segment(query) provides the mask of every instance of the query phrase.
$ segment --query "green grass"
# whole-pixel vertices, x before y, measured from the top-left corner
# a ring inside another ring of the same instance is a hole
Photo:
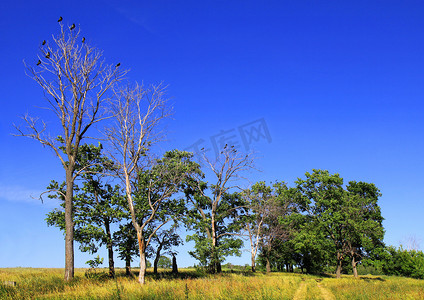
[[[285,273],[276,273],[266,274],[259,272],[254,274],[250,272],[238,273],[226,273],[219,275],[203,275],[198,273],[193,269],[182,269],[178,277],[174,278],[171,274],[163,271],[155,277],[149,269],[146,285],[142,287],[133,279],[125,277],[123,270],[117,270],[118,275],[116,280],[104,278],[88,279],[84,276],[85,269],[76,269],[75,280],[65,283],[63,279],[63,269],[48,269],[15,268],[11,269],[0,269],[0,299],[294,299],[358,299],[424,299],[424,281],[399,277],[375,276],[361,276],[360,280],[349,276],[344,276],[340,279],[308,275]],[[4,285],[5,280],[18,282],[16,287]]]

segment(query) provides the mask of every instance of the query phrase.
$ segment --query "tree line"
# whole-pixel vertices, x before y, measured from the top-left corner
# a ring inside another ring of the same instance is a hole
[[[291,270],[296,266],[308,273],[321,272],[335,265],[337,278],[348,261],[355,277],[357,264],[385,248],[382,241],[384,234],[381,212],[377,202],[381,194],[373,183],[351,181],[345,186],[341,177],[324,170],[315,170],[305,175],[305,179],[298,179],[292,188],[284,182],[275,182],[269,185],[261,181],[246,189],[236,189],[232,180],[239,179],[242,171],[251,168],[253,162],[248,155],[241,155],[231,146],[224,147],[220,160],[202,167],[213,171],[207,184],[201,165],[195,161],[192,153],[176,150],[166,152],[163,157],[138,173],[132,182],[132,208],[129,207],[128,197],[122,184],[111,185],[117,176],[112,173],[117,171],[116,165],[104,153],[100,145],[82,145],[77,153],[78,169],[86,169],[74,185],[73,204],[74,240],[80,244],[80,250],[94,254],[103,244],[108,251],[109,275],[114,276],[114,248],[118,249],[119,257],[125,260],[127,273],[130,274],[130,264],[136,254],[143,261],[140,265],[145,266],[147,257],[154,258],[154,272],[157,273],[158,261],[164,252],[174,255],[172,248],[183,242],[177,231],[182,225],[193,234],[187,236],[187,241],[194,241],[195,247],[189,254],[211,273],[218,273],[222,271],[221,263],[230,255],[241,255],[244,240],[250,241],[251,263],[252,272],[256,270],[257,257],[265,263],[268,273],[273,268]],[[66,231],[65,212],[66,184],[53,181],[48,187],[49,197],[62,200],[62,209],[55,209],[47,215],[47,223]],[[137,225],[142,223],[141,234],[137,235],[137,227],[133,226],[133,217]],[[204,154],[203,161],[211,161]],[[143,237],[140,243],[139,236]]]
[[[64,182],[53,180],[47,188],[49,197],[60,199],[62,207],[47,214],[47,223],[60,228],[65,233],[65,281],[74,277],[74,241],[78,242],[81,250],[94,254],[100,247],[106,247],[108,253],[109,275],[114,276],[114,250],[126,263],[127,274],[131,274],[130,268],[133,257],[138,256],[140,260],[139,282],[144,285],[148,256],[154,258],[154,271],[163,253],[175,254],[172,247],[183,243],[177,229],[182,226],[189,230],[187,241],[194,241],[194,249],[188,253],[211,273],[221,273],[223,260],[230,255],[241,255],[244,240],[250,242],[252,272],[256,270],[257,261],[263,262],[268,272],[273,268],[291,270],[296,266],[307,272],[319,272],[334,267],[338,278],[349,265],[356,277],[358,263],[375,258],[384,248],[382,218],[378,200],[381,195],[375,184],[352,181],[345,185],[341,177],[324,170],[314,170],[296,181],[292,187],[281,180],[270,184],[260,181],[246,188],[246,174],[255,169],[253,153],[242,153],[233,145],[222,145],[217,157],[211,157],[204,148],[196,158],[193,153],[174,149],[159,156],[154,146],[164,138],[162,122],[173,113],[166,99],[166,88],[161,84],[147,86],[123,82],[127,72],[120,63],[107,65],[101,51],[91,46],[89,40],[81,37],[79,28],[65,26],[60,19],[58,34],[49,41],[43,41],[40,45],[37,64],[26,64],[27,73],[43,90],[46,102],[56,124],[50,127],[43,120],[27,115],[23,117],[24,128],[16,125],[17,135],[32,138],[51,149],[58,158],[64,170]],[[103,143],[93,144],[94,138],[101,139]]]

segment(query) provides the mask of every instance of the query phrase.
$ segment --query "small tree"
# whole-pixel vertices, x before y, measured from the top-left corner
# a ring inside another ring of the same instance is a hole
[[[175,253],[171,251],[173,246],[177,246],[183,243],[182,239],[180,237],[176,232],[176,227],[172,226],[169,230],[162,230],[161,232],[157,232],[155,236],[151,239],[156,245],[155,257],[153,265],[154,267],[154,274],[157,274],[157,271],[160,258],[162,254],[169,254],[173,255]]]
[[[113,238],[115,242],[118,249],[118,257],[125,261],[126,275],[129,276],[134,276],[131,272],[131,262],[133,261],[133,257],[139,254],[137,244],[137,234],[132,223],[131,222],[119,225],[119,230],[114,233]]]
[[[33,66],[25,64],[28,76],[32,78],[43,90],[49,108],[53,113],[57,122],[57,126],[50,127],[50,134],[47,130],[47,123],[37,118],[26,115],[22,118],[26,126],[26,130],[16,126],[19,135],[31,138],[52,149],[55,154],[59,159],[65,171],[66,192],[65,207],[65,280],[71,280],[74,276],[74,223],[72,218],[74,181],[83,170],[76,171],[77,159],[79,148],[91,127],[101,121],[109,117],[105,110],[105,102],[109,99],[111,87],[121,80],[126,72],[117,67],[104,64],[102,52],[91,46],[80,38],[80,31],[73,26],[69,28],[59,21],[60,31],[59,36],[53,36],[53,43],[46,42],[41,45],[37,65]],[[60,150],[64,143],[64,155]],[[59,135],[61,140],[52,138]]]
[[[160,256],[159,260],[158,261],[158,265],[160,268],[169,269],[171,268],[172,264],[171,259],[168,257],[164,256]]]

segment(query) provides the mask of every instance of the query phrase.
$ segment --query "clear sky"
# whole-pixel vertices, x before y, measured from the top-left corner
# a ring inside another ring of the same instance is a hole
[[[162,145],[163,149],[186,148],[197,142],[203,142],[203,146],[213,149],[213,141],[224,136],[238,141],[241,148],[253,147],[260,157],[256,164],[263,172],[251,173],[251,182],[282,180],[290,183],[312,169],[327,169],[342,176],[346,183],[350,180],[373,182],[379,187],[383,195],[380,200],[386,233],[385,242],[397,246],[412,238],[424,245],[424,163],[423,159],[424,75],[424,3],[419,1],[81,1],[3,1],[0,5],[0,102],[0,267],[30,266],[35,267],[64,267],[64,240],[59,229],[48,227],[43,218],[56,204],[48,201],[43,204],[33,198],[43,191],[51,179],[63,180],[63,173],[58,160],[51,151],[32,140],[12,136],[14,123],[19,123],[19,116],[29,112],[55,124],[49,113],[39,108],[45,105],[41,89],[24,72],[23,60],[34,65],[39,44],[58,32],[57,18],[63,16],[65,24],[77,23],[89,43],[103,50],[107,61],[131,69],[127,79],[147,83],[163,82],[169,85],[168,93],[175,110],[173,120],[168,123],[168,141]],[[264,129],[268,132],[252,143],[245,143],[239,129],[252,127]],[[189,243],[179,250],[178,262],[181,267],[191,265],[196,262],[185,253],[193,245]],[[81,268],[90,256],[76,252],[76,266]],[[250,263],[246,254],[233,262],[241,264]]]

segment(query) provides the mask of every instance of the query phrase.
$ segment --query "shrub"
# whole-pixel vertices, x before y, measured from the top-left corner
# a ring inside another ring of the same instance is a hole
[[[403,276],[421,279],[424,279],[424,253],[421,251],[411,250],[409,251],[402,248],[402,246],[397,249],[393,246],[389,246],[386,250],[381,257],[382,263],[382,269],[385,275],[394,275]]]

